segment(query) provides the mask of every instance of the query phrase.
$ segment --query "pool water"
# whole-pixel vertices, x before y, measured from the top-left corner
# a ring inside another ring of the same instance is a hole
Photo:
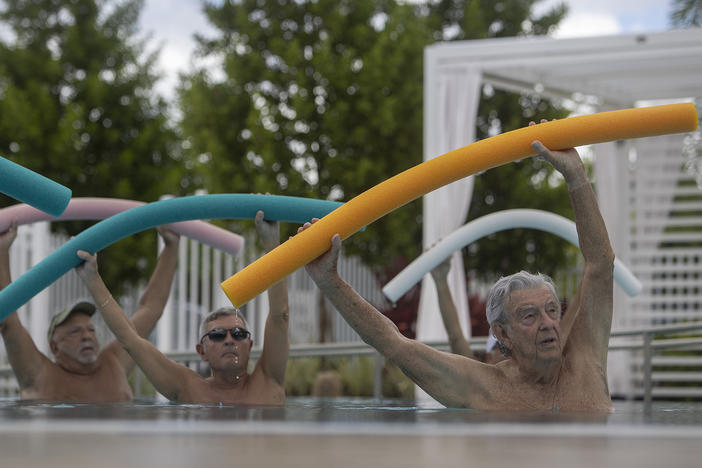
[[[161,404],[145,401],[114,404],[61,404],[37,401],[0,400],[0,466],[121,466],[286,466],[362,466],[474,466],[542,466],[556,463],[568,466],[676,466],[702,466],[702,403],[654,402],[652,411],[645,411],[641,402],[615,402],[615,411],[610,414],[568,413],[507,413],[414,406],[413,402],[397,400],[289,398],[285,407],[249,407]]]

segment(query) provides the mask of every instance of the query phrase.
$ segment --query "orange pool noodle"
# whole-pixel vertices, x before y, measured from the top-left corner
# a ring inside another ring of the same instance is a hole
[[[442,186],[484,170],[535,154],[530,145],[535,139],[540,141],[549,149],[561,149],[610,141],[693,131],[697,128],[697,114],[693,103],[676,104],[611,111],[547,122],[515,130],[473,143],[417,165],[382,182],[354,198],[327,215],[318,222],[235,274],[220,285],[234,306],[239,307],[267,289],[272,285],[325,252],[331,247],[330,238],[337,233],[344,239],[386,214],[411,201]]]

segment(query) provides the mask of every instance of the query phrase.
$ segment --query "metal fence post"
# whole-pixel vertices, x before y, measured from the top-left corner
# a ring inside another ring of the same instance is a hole
[[[644,412],[650,412],[652,403],[652,340],[653,336],[652,333],[644,333],[643,340],[644,340],[643,347],[644,356],[643,365],[644,376],[643,380],[644,388]]]
[[[384,359],[379,352],[374,352],[374,365],[373,388],[373,397],[378,400],[382,398],[382,372],[384,365]]]

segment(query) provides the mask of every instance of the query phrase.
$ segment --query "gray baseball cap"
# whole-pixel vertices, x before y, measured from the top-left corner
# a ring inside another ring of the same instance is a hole
[[[96,306],[90,302],[84,301],[79,301],[73,305],[65,308],[60,312],[53,316],[50,322],[47,334],[48,341],[51,341],[55,328],[67,320],[70,315],[74,313],[80,313],[92,316],[96,311]]]

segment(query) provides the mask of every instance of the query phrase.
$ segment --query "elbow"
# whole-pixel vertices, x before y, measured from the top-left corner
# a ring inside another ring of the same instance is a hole
[[[271,310],[272,315],[280,322],[289,323],[289,305],[286,301],[284,304],[276,308],[275,311]]]
[[[592,275],[596,275],[602,277],[613,276],[615,256],[614,251],[610,248],[601,253],[599,256],[586,264],[586,268]]]
[[[137,335],[131,335],[127,336],[117,337],[123,349],[138,363],[140,362],[140,356],[144,355],[148,352],[148,348],[150,344],[147,339]]]
[[[384,334],[377,339],[364,339],[365,342],[376,349],[381,354],[392,362],[395,363],[400,362],[402,357],[406,357],[408,352],[407,347],[414,341],[402,335],[396,325],[392,324]]]

